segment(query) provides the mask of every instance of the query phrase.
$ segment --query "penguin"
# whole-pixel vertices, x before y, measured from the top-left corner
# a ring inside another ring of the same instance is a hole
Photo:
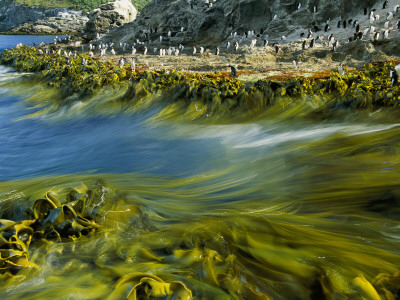
[[[308,34],[307,38],[310,39],[308,38],[312,37],[313,33],[311,29],[308,29]]]
[[[353,27],[357,27],[355,26],[359,25],[358,20],[355,20],[353,23]]]
[[[197,51],[196,47],[194,45],[193,50],[193,55],[195,55]]]
[[[350,19],[347,21],[347,25],[350,26],[353,20],[354,19]]]
[[[383,37],[386,39],[388,39],[389,35],[389,31],[390,33],[389,29],[386,29],[384,32]]]
[[[328,44],[330,44],[334,42],[334,36],[332,33],[330,36],[329,34],[328,40]]]
[[[345,19],[343,22],[343,27],[345,30],[347,26],[347,22]]]
[[[334,43],[333,41],[332,51],[335,52],[337,48],[338,44],[338,43],[336,40]]]
[[[360,24],[357,24],[356,31],[356,33],[360,32]]]
[[[329,24],[326,24],[324,28],[324,32],[327,32],[329,29]]]
[[[380,33],[378,32],[376,32],[373,39],[375,40],[373,41],[378,41],[380,36]]]
[[[315,39],[313,39],[315,38],[311,39],[309,47],[312,48],[314,47]]]
[[[317,32],[320,30],[318,26],[315,25],[314,27],[314,31]]]
[[[390,72],[390,77],[392,85],[394,86],[398,85],[398,74],[396,69],[391,69]]]
[[[119,61],[119,68],[121,68],[122,69],[125,63],[124,57],[123,59],[122,57]]]
[[[389,12],[386,19],[388,21],[392,20],[394,15],[393,16],[393,12]]]
[[[226,50],[228,50],[229,49],[231,45],[229,41],[228,41],[226,45]]]
[[[147,52],[148,50],[146,46],[144,47],[144,51],[143,55],[147,55]]]
[[[389,21],[387,21],[384,23],[384,27],[388,29],[389,27]]]
[[[264,47],[267,47],[268,45],[268,41],[266,38],[264,41]]]
[[[218,56],[220,52],[220,48],[218,47],[217,46],[215,52],[216,56]]]
[[[295,58],[293,61],[293,63],[295,68],[297,69],[298,68],[298,64]]]
[[[230,69],[231,69],[231,73],[232,77],[235,77],[236,79],[237,75],[237,71],[235,67],[231,65],[229,65]]]
[[[305,39],[302,43],[302,50],[305,50],[306,48],[306,41]]]
[[[341,26],[341,21],[339,20],[337,24],[337,28],[340,28]]]
[[[204,52],[204,47],[200,47],[200,54],[203,54]]]
[[[297,9],[300,10],[301,8],[301,3],[299,3]]]
[[[357,39],[362,40],[363,36],[363,31],[362,33],[361,31],[357,33]]]
[[[275,53],[278,54],[279,50],[279,44],[275,44]]]
[[[367,8],[364,8],[364,15],[367,15]]]
[[[383,9],[386,9],[388,4],[388,0],[385,0],[383,4]]]
[[[314,7],[314,11],[313,9],[314,13],[316,13],[318,12],[318,7],[316,4]]]
[[[305,35],[305,33],[303,32],[301,33],[300,34],[300,38],[303,38]]]
[[[239,44],[237,40],[235,43],[235,48],[234,46],[235,52],[239,50]]]
[[[338,72],[340,76],[344,76],[345,75],[345,71],[344,71],[342,63],[341,62],[338,68]]]

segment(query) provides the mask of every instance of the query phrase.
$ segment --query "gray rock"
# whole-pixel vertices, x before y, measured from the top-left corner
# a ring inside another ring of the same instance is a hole
[[[105,3],[98,8],[94,10],[89,13],[89,20],[86,24],[83,37],[87,40],[93,40],[98,36],[102,36],[107,33],[111,28],[118,27],[122,26],[123,24],[131,22],[136,19],[137,14],[137,10],[132,4],[130,0],[117,0],[117,1]]]
[[[26,23],[11,30],[12,33],[19,34],[48,34],[73,33],[81,33],[85,27],[85,25],[88,20],[87,16],[83,16],[78,12],[69,11],[71,12],[61,12],[55,17],[51,17],[40,20],[38,20],[33,23]]]
[[[145,6],[136,20],[117,30],[112,30],[105,40],[115,40],[129,43],[138,40],[156,43],[160,34],[164,37],[163,42],[174,46],[180,43],[191,44],[198,43],[206,46],[216,44],[227,40],[232,32],[236,32],[242,35],[253,29],[261,38],[265,33],[271,38],[278,38],[283,34],[289,34],[300,27],[311,28],[315,25],[325,24],[327,19],[339,17],[346,18],[361,13],[364,7],[371,7],[380,1],[374,0],[356,0],[350,1],[346,0],[208,0],[213,5],[207,5],[204,0],[154,0]],[[318,11],[314,13],[314,5],[318,5]],[[167,32],[171,30],[171,38],[167,37]],[[300,10],[297,8],[300,1],[302,5]],[[181,34],[181,27],[185,28]]]
[[[12,29],[25,23],[32,23],[40,19],[44,19],[48,17],[53,17],[57,16],[61,12],[67,12],[68,10],[64,8],[57,8],[51,9],[40,7],[32,7],[22,4],[18,4],[11,0],[2,0],[0,3],[0,32],[10,31]]]

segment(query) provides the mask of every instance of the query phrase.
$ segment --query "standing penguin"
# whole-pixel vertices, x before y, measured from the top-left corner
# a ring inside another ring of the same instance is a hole
[[[277,55],[279,51],[279,44],[275,44],[275,51]]]
[[[398,74],[396,70],[396,68],[395,70],[394,68],[390,70],[390,77],[392,85],[394,86],[398,85]]]
[[[119,61],[119,68],[121,68],[121,70],[124,66],[125,62],[124,58],[121,58]]]
[[[302,50],[305,50],[306,46],[306,41],[305,39],[302,43]]]
[[[311,39],[309,47],[312,48],[314,47],[315,39],[313,39],[315,38]]]
[[[232,77],[235,77],[236,79],[237,75],[237,71],[235,67],[231,65],[229,65],[230,69],[231,69],[231,73]]]
[[[388,4],[388,0],[385,0],[383,4],[383,9],[386,9]]]
[[[130,60],[131,71],[134,72],[135,72],[136,66],[135,67],[135,62],[133,57],[131,57]]]

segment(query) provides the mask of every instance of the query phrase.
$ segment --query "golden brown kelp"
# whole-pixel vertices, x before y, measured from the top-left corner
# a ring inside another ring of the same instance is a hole
[[[220,186],[202,185],[209,182],[203,178],[175,179],[169,182],[158,178],[137,177],[133,186],[130,181],[127,191],[122,193],[109,184],[100,181],[88,187],[82,184],[64,188],[54,180],[47,179],[46,184],[51,183],[53,190],[38,198],[34,195],[28,198],[20,193],[29,194],[16,183],[12,201],[1,201],[1,217],[17,221],[2,221],[2,233],[11,256],[5,259],[2,280],[8,285],[6,293],[3,285],[0,292],[10,299],[39,299],[53,297],[85,297],[107,299],[154,299],[161,297],[173,299],[314,299],[350,298],[391,299],[399,292],[399,270],[400,260],[398,240],[386,238],[391,234],[395,235],[398,221],[374,217],[326,213],[302,214],[281,206],[265,206],[261,209],[255,209],[251,201],[237,207],[233,202],[230,208],[202,203],[202,199],[214,189],[227,189]],[[186,191],[185,181],[195,185]],[[186,208],[178,204],[186,202]],[[180,198],[183,202],[172,202]],[[215,175],[207,179],[214,180]]]
[[[389,71],[393,66],[394,62],[366,64],[361,70],[348,71],[342,76],[334,72],[327,76],[308,78],[293,78],[282,81],[266,79],[248,83],[244,83],[239,80],[218,72],[211,74],[181,73],[174,70],[149,71],[141,70],[133,73],[125,68],[119,68],[111,62],[102,62],[83,55],[68,58],[57,55],[44,55],[38,53],[38,48],[22,46],[11,50],[6,50],[0,57],[0,63],[13,66],[19,71],[41,72],[40,76],[47,82],[49,86],[61,88],[64,98],[75,94],[81,97],[89,96],[96,93],[101,87],[112,86],[116,87],[123,83],[129,83],[128,91],[119,99],[126,105],[134,106],[148,99],[152,99],[157,95],[163,95],[157,99],[171,103],[181,102],[181,105],[168,107],[161,115],[169,115],[170,111],[179,108],[179,113],[183,113],[190,118],[237,115],[254,116],[275,105],[284,108],[311,102],[314,112],[325,112],[340,108],[351,108],[355,109],[366,108],[397,107],[400,102],[400,87],[391,85],[389,77]]]

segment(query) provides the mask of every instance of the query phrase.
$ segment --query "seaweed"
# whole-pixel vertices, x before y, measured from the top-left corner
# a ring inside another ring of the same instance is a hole
[[[59,88],[64,98],[73,95],[80,97],[87,97],[94,94],[104,87],[116,88],[124,84],[129,84],[127,91],[119,100],[125,103],[134,106],[158,93],[163,95],[160,99],[168,99],[171,103],[182,102],[184,108],[188,109],[193,101],[200,102],[208,107],[204,112],[203,116],[215,115],[234,112],[258,114],[275,103],[283,107],[302,103],[313,97],[317,97],[323,100],[319,109],[328,111],[339,106],[355,109],[389,107],[398,107],[400,100],[400,85],[392,85],[389,76],[389,72],[396,62],[375,62],[367,64],[359,70],[347,70],[343,76],[335,72],[321,72],[310,78],[283,76],[277,79],[271,78],[245,83],[224,73],[218,72],[208,74],[200,73],[183,73],[172,69],[168,70],[153,70],[137,69],[136,73],[126,68],[120,68],[110,61],[104,62],[92,58],[83,53],[69,58],[54,54],[44,54],[34,47],[22,46],[14,49],[4,51],[0,56],[0,63],[15,67],[17,71],[38,72],[49,87]]]

